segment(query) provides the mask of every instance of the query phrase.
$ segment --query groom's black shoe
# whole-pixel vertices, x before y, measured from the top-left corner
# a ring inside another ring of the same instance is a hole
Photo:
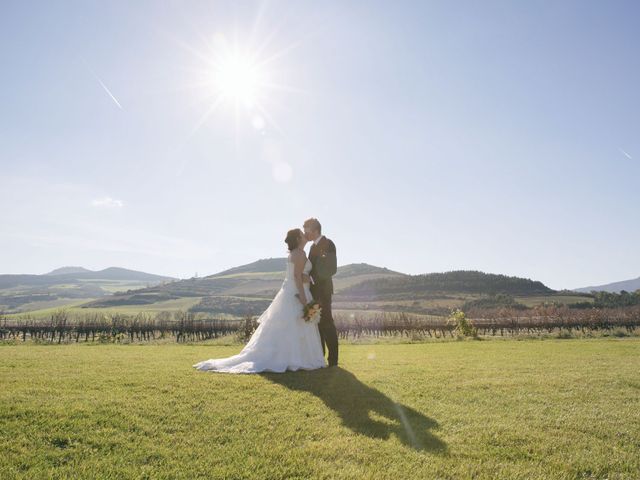
[[[337,363],[330,363],[329,362],[328,367],[336,367],[338,366]]]

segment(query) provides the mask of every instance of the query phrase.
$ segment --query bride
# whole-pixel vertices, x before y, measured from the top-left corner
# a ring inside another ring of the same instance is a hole
[[[309,273],[312,267],[303,249],[308,240],[299,228],[288,231],[285,241],[290,253],[288,257],[286,274],[283,284],[270,305],[257,320],[258,327],[240,353],[227,358],[209,359],[193,365],[197,370],[233,373],[281,372],[301,369],[308,370],[326,367],[319,331],[317,324],[303,320],[303,308],[312,298],[309,287]]]

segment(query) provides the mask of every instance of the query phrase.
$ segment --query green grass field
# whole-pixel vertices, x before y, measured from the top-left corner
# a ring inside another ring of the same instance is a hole
[[[586,302],[593,303],[593,298],[575,295],[547,295],[544,296],[515,297],[515,300],[529,307],[533,307],[545,303],[551,303],[555,302],[565,304]]]
[[[0,345],[0,478],[256,478],[361,478],[592,479],[640,479],[640,339],[602,339],[582,340],[507,340],[358,345],[341,345],[341,368],[280,374],[234,375],[197,371],[190,366],[200,360],[237,353],[241,346],[181,345]]]
[[[186,311],[200,301],[201,297],[185,297],[181,298],[156,302],[152,304],[134,305],[124,305],[113,307],[100,308],[92,307],[83,308],[82,305],[93,299],[84,299],[53,307],[40,309],[21,313],[6,314],[6,318],[20,318],[27,317],[37,319],[47,319],[55,313],[61,310],[66,310],[70,315],[103,314],[110,314],[119,313],[129,315],[134,315],[140,313],[144,313],[155,314],[164,311]]]

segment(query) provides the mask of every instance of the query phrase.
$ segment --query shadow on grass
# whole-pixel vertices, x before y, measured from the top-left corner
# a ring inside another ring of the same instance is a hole
[[[302,371],[279,373],[261,373],[263,377],[293,390],[306,391],[315,395],[339,415],[343,424],[354,432],[378,439],[388,439],[392,433],[406,445],[416,450],[445,453],[447,449],[446,444],[429,431],[438,426],[436,421],[411,408],[396,402],[378,390],[363,383],[352,373],[338,366],[311,371]]]

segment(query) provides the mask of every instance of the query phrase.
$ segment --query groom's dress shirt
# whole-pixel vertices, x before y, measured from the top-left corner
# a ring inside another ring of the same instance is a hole
[[[313,241],[313,246],[317,246],[318,242],[320,241],[323,236],[324,235],[321,235]],[[311,284],[315,284],[315,282],[311,276],[310,278]]]
[[[313,241],[313,246],[317,246],[317,245],[321,239],[322,239],[324,235],[321,235]],[[314,284],[316,283],[311,278],[311,283]]]
[[[321,235],[313,241],[313,246],[317,246],[317,245],[321,239],[322,239],[323,235]],[[310,276],[311,280],[311,284],[314,284],[315,286],[315,281]]]

